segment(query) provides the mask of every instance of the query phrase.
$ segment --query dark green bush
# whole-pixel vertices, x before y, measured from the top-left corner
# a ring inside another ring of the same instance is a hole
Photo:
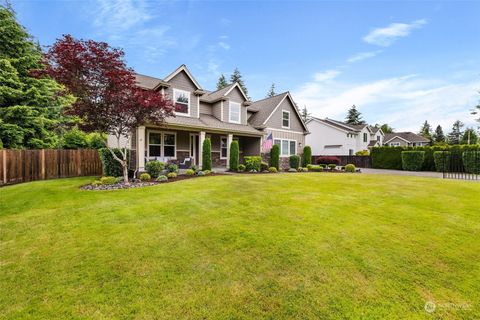
[[[450,166],[450,161],[451,153],[448,151],[435,151],[433,154],[435,165],[435,169],[437,172],[441,172],[448,171]]]
[[[238,141],[235,140],[231,142],[230,149],[229,168],[229,169],[233,171],[237,171],[238,170],[239,160],[239,146]]]
[[[260,170],[261,171],[263,172],[264,171],[268,170],[269,166],[268,167],[268,163],[262,161],[261,163]]]
[[[169,164],[167,167],[167,171],[169,172],[178,173],[178,165],[174,164]]]
[[[404,148],[400,147],[376,147],[372,149],[371,153],[372,163],[372,167],[380,169],[387,169],[402,170],[402,161],[401,154]]]
[[[107,139],[106,135],[97,133],[91,133],[86,136],[86,140],[88,144],[88,147],[92,149],[98,149],[105,148]]]
[[[276,170],[279,170],[279,163],[280,149],[278,145],[273,145],[270,151],[270,167],[274,167],[278,169]]]
[[[331,171],[332,170],[336,169],[337,165],[335,164],[329,164],[328,167]]]
[[[258,172],[261,168],[261,157],[259,156],[246,156],[244,157],[245,161],[245,166],[247,171],[251,171],[254,170]]]
[[[100,158],[102,162],[103,170],[104,175],[117,177],[118,176],[123,176],[123,172],[121,164],[114,158],[113,157],[109,149],[105,148],[103,148],[99,150],[99,152]],[[122,158],[121,151],[118,149],[113,149],[113,151],[121,160]],[[129,159],[128,153],[127,155],[127,159]],[[127,152],[129,153],[128,149]]]
[[[246,167],[245,165],[241,164],[238,166],[238,171],[241,172],[245,171]]]
[[[151,177],[156,178],[160,175],[165,168],[165,164],[157,160],[153,160],[155,161],[150,161],[145,164],[145,168],[146,172],[150,174]]]
[[[66,132],[65,133],[62,138],[62,142],[61,145],[63,149],[79,149],[86,148],[88,147],[87,136],[85,133],[77,128],[72,128],[72,129]]]
[[[402,151],[401,154],[402,162],[402,166],[403,170],[410,171],[420,171],[422,168],[425,158],[425,151]]]
[[[464,151],[462,157],[463,161],[463,165],[467,173],[478,174],[480,174],[480,151]]]
[[[291,155],[289,158],[289,162],[290,168],[297,169],[299,168],[300,162],[300,157],[297,155]]]
[[[202,150],[202,170],[210,170],[212,169],[211,150],[211,142],[210,138],[206,138],[203,143]]]
[[[303,167],[307,167],[308,165],[312,163],[312,153],[311,148],[310,146],[306,146],[303,148],[302,161],[302,165]]]

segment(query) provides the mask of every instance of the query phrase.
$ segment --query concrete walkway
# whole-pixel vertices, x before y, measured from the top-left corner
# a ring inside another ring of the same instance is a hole
[[[443,174],[440,172],[427,172],[421,171],[423,172],[411,171],[394,170],[382,169],[371,169],[363,168],[362,167],[361,172],[367,174],[381,174],[392,175],[411,176],[426,177],[439,178],[443,178]]]

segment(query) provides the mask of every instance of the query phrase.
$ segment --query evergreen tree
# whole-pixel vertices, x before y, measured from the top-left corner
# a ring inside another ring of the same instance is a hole
[[[266,98],[268,98],[272,97],[276,95],[275,90],[275,85],[273,82],[266,96]]]
[[[451,144],[459,144],[463,134],[462,129],[464,125],[461,121],[457,120],[458,121],[455,121],[452,127],[452,131],[448,134],[448,143]]]
[[[431,126],[428,122],[427,119],[422,126],[419,132],[419,135],[423,136],[425,138],[430,140],[430,142],[431,144],[433,140],[432,137],[432,130]]]
[[[230,80],[232,80],[229,82],[233,83],[237,82],[242,89],[246,96],[249,98],[248,93],[248,91],[246,87],[241,74],[238,68],[235,68],[235,69],[231,76]]]
[[[346,119],[346,123],[349,124],[354,125],[358,125],[365,124],[365,121],[363,120],[362,119],[361,113],[357,110],[355,105],[353,105],[348,111],[348,113]]]
[[[311,115],[308,111],[306,105],[302,109],[300,113],[303,121],[305,122],[309,119]]]
[[[12,9],[0,5],[0,138],[3,142],[5,148],[54,148],[57,144],[58,138],[54,131],[62,118],[61,114],[64,107],[72,104],[75,100],[63,87],[49,77],[43,74],[42,53],[39,46],[18,22]]]
[[[446,138],[443,131],[442,127],[439,125],[438,125],[435,130],[434,134],[433,135],[433,141],[436,143],[442,143],[446,142]]]
[[[225,76],[222,74],[219,78],[217,82],[217,90],[219,90],[228,86],[229,85],[227,81],[226,80]]]
[[[460,143],[463,144],[469,144],[467,145],[473,144],[477,144],[478,142],[478,136],[474,129],[472,128],[467,128],[464,133],[463,132],[462,138]]]

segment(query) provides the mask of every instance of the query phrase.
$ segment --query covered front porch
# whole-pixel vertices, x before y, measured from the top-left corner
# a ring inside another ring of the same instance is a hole
[[[174,163],[184,168],[194,165],[200,167],[202,166],[202,149],[203,143],[206,138],[210,138],[211,142],[211,149],[212,167],[224,168],[228,168],[230,153],[230,143],[235,140],[239,141],[240,163],[242,163],[245,156],[256,156],[260,155],[261,145],[261,136],[230,132],[225,132],[213,130],[195,130],[187,128],[159,127],[146,127],[138,127],[132,141],[132,159],[135,163],[135,169],[141,172],[145,170],[145,165],[148,161],[157,160],[166,163]]]

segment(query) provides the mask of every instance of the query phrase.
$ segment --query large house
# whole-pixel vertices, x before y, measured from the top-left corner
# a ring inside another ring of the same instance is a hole
[[[287,158],[292,155],[301,153],[304,145],[307,128],[301,117],[289,92],[284,93],[252,103],[236,82],[216,91],[208,91],[202,88],[185,65],[182,65],[163,79],[137,74],[136,79],[139,87],[150,90],[157,90],[173,100],[176,109],[174,117],[168,117],[161,127],[146,123],[133,132],[128,146],[131,150],[131,168],[143,172],[146,161],[155,160],[174,163],[187,163],[202,166],[202,146],[206,137],[210,138],[212,145],[212,166],[217,167],[227,167],[229,162],[230,145],[233,140],[238,140],[240,149],[240,158],[242,162],[244,156],[261,155],[266,161],[269,150],[262,150],[263,142],[272,134],[273,143],[280,145],[282,164],[288,164]],[[115,145],[114,139],[109,136],[109,145]]]
[[[313,117],[307,121],[307,128],[310,133],[306,138],[306,144],[312,147],[312,155],[355,155],[356,152],[367,150],[373,147],[382,146],[384,139],[384,134],[380,128],[374,127],[367,124],[357,125],[347,124],[343,122],[330,119],[321,119]]]
[[[430,144],[430,140],[424,137],[414,133],[410,132],[400,132],[396,133],[389,133],[385,135],[384,142],[385,146],[407,146],[411,147],[420,146],[426,146]]]

